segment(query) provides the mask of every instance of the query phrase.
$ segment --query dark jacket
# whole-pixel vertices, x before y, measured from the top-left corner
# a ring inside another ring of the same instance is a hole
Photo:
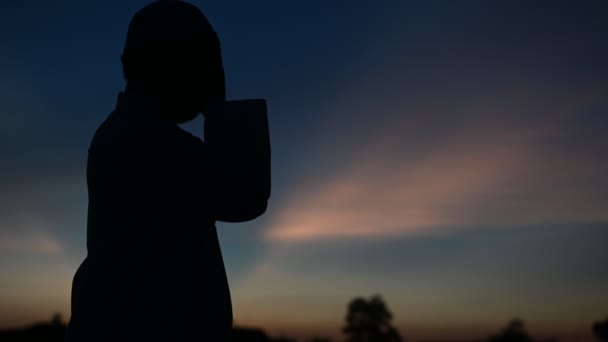
[[[265,212],[270,192],[270,147],[265,102],[261,100],[246,100],[258,110],[246,113],[233,110],[239,103],[230,102],[205,118],[205,142],[183,130],[142,98],[120,93],[116,108],[96,131],[89,150],[87,173],[89,196],[87,242],[88,255],[74,275],[72,291],[72,311],[66,341],[223,341],[229,339],[232,323],[230,295],[215,225],[215,220],[235,222],[251,220]]]

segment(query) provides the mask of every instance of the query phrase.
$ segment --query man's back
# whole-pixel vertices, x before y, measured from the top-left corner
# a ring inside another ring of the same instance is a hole
[[[116,109],[98,129],[90,146],[87,175],[89,192],[88,233],[87,239],[88,255],[75,276],[73,285],[72,318],[67,341],[78,341],[144,339],[148,341],[185,340],[205,338],[215,341],[225,340],[231,329],[232,317],[229,291],[214,222],[213,207],[222,182],[216,174],[222,159],[214,160],[210,148],[199,139],[180,129],[175,123],[168,121],[142,98],[121,93]],[[259,216],[260,211],[247,219]],[[223,130],[219,123],[216,130]]]

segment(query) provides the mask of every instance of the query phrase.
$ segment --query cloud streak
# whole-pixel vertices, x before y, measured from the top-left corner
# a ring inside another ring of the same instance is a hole
[[[0,253],[13,253],[33,255],[51,256],[61,254],[64,250],[62,245],[54,237],[42,232],[33,232],[35,233],[30,233],[20,236],[0,235]]]
[[[412,103],[405,105],[393,101],[395,115],[388,122],[369,129],[371,133],[364,139],[342,147],[349,157],[335,163],[341,166],[326,170],[329,176],[320,181],[303,183],[293,191],[281,207],[264,236],[272,241],[289,242],[355,237],[370,238],[439,233],[468,226],[500,226],[568,222],[593,222],[608,221],[608,200],[604,194],[608,184],[603,175],[608,171],[608,164],[602,156],[608,144],[601,131],[605,121],[600,120],[598,127],[589,131],[586,120],[590,108],[598,107],[603,114],[608,107],[602,100],[605,89],[592,84],[575,89],[554,87],[542,80],[523,86],[516,82],[479,91],[476,84],[457,90],[448,84],[437,94],[409,99]],[[373,104],[357,103],[357,107],[347,112],[373,112]],[[473,100],[466,97],[471,88],[475,89],[477,97]],[[485,75],[480,84],[488,81]]]
[[[50,224],[47,220],[32,212],[21,212],[4,216],[0,222],[0,255],[13,254],[40,256],[53,256],[62,254],[65,250],[63,245],[52,232]]]

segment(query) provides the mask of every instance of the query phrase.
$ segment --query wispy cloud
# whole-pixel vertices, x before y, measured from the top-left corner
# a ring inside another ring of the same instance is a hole
[[[590,106],[601,102],[601,90],[589,91],[583,87],[574,92],[570,89],[534,91],[516,86],[510,88],[503,86],[478,92],[480,100],[458,97],[458,93],[449,96],[412,100],[423,104],[407,106],[402,119],[393,118],[389,125],[375,129],[364,144],[355,141],[352,148],[344,147],[353,155],[333,169],[325,181],[303,182],[280,207],[271,225],[265,232],[266,238],[276,241],[301,241],[349,237],[384,237],[434,233],[475,225],[496,226],[564,222],[591,222],[608,220],[608,199],[603,195],[608,185],[604,175],[608,168],[601,151],[608,145],[608,140],[599,138],[598,132],[582,133],[580,121]]]
[[[7,253],[5,252],[23,254],[46,255],[55,255],[60,254],[63,250],[62,245],[50,235],[39,232],[38,233],[28,234],[24,236],[0,236],[0,253]]]
[[[0,254],[22,254],[42,256],[47,256],[58,255],[64,252],[64,247],[60,241],[50,232],[48,225],[45,221],[33,215],[26,216],[22,215],[11,218],[10,223],[8,219],[4,219],[0,228]]]

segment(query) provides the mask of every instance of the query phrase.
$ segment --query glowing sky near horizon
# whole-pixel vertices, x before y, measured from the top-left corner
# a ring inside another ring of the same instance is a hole
[[[590,322],[606,317],[608,238],[608,8],[601,2],[438,2],[369,1],[340,4],[316,1],[299,4],[275,1],[264,3],[195,1],[214,24],[222,42],[230,98],[268,98],[273,149],[273,196],[266,216],[246,224],[218,224],[238,324],[267,327],[272,333],[337,335],[348,301],[355,296],[384,295],[405,338],[473,337],[491,333],[515,315],[525,319],[534,333],[588,339]],[[0,327],[24,324],[60,312],[68,318],[71,277],[85,255],[86,203],[85,161],[89,140],[98,124],[113,108],[117,92],[123,88],[119,59],[129,18],[146,1],[64,2],[58,5],[41,2],[4,2],[0,8],[0,171]],[[199,135],[202,120],[184,126]]]

